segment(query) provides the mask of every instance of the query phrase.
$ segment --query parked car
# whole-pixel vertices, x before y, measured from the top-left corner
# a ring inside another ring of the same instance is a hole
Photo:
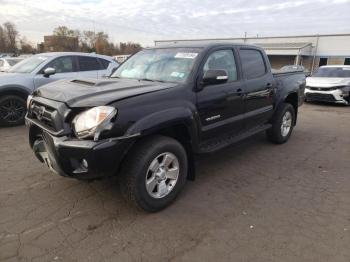
[[[26,110],[26,99],[35,89],[45,84],[62,79],[73,78],[100,78],[108,76],[118,67],[118,63],[111,57],[96,54],[59,52],[60,53],[44,53],[35,55],[23,60],[14,66],[6,73],[0,73],[0,126],[13,126],[23,123]]]
[[[195,173],[193,159],[196,154],[214,152],[231,144],[265,130],[270,141],[280,144],[288,140],[297,121],[298,107],[304,100],[305,75],[301,72],[293,72],[272,74],[268,59],[262,48],[253,46],[233,44],[224,44],[196,45],[192,46],[179,46],[151,48],[139,52],[124,62],[108,80],[73,80],[56,82],[43,86],[35,91],[28,99],[28,110],[26,121],[29,128],[29,137],[30,145],[38,159],[47,165],[54,172],[64,176],[79,179],[94,179],[119,174],[121,191],[126,199],[148,211],[158,211],[171,203],[182,189],[187,179],[194,179]]]
[[[2,57],[4,58],[0,58],[0,72],[6,72],[13,66],[24,59],[20,58],[12,57]]]
[[[348,105],[350,104],[350,66],[342,65],[330,65],[328,66],[321,66],[312,76],[307,78],[306,80],[305,97],[306,101],[315,101],[330,102]]]

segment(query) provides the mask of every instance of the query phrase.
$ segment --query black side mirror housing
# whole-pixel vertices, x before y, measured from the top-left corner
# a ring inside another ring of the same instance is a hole
[[[218,69],[209,69],[211,70],[207,70],[204,75],[202,81],[202,85],[212,85],[224,83],[228,81],[228,74],[226,70]]]

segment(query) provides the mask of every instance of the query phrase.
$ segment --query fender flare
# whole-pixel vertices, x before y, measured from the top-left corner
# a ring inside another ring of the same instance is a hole
[[[138,133],[142,135],[152,134],[159,130],[169,127],[177,125],[184,125],[186,128],[191,140],[191,146],[195,148],[198,144],[198,135],[197,118],[195,113],[189,108],[179,107],[175,107],[156,112],[153,113],[142,118],[129,127],[125,134],[126,135],[132,135]]]

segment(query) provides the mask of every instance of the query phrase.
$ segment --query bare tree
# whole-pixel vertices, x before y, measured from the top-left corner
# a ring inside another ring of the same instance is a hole
[[[74,34],[74,30],[72,30],[65,26],[60,26],[58,27],[53,30],[53,33],[55,36],[72,37],[76,36]]]
[[[34,52],[35,51],[32,45],[27,41],[26,37],[22,37],[20,41],[20,52],[25,54],[29,54]]]
[[[10,22],[5,22],[3,26],[5,31],[5,35],[7,36],[7,41],[8,51],[15,52],[17,51],[17,40],[19,36],[19,34],[14,24]]]
[[[5,49],[7,49],[6,42],[6,37],[5,32],[2,26],[0,24],[0,52],[4,52],[8,50]]]

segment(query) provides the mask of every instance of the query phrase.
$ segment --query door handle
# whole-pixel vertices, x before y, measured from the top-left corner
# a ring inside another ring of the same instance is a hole
[[[267,89],[272,88],[273,84],[272,86],[272,83],[267,83],[266,86],[266,88],[269,88]]]

